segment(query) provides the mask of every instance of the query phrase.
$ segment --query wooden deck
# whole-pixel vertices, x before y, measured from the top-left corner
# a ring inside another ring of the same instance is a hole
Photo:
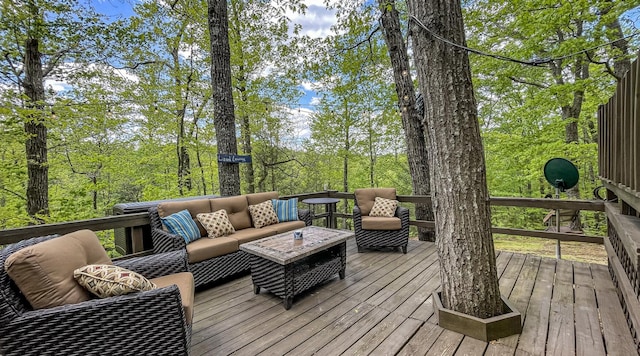
[[[581,263],[502,252],[498,254],[497,261],[501,292],[509,297],[523,315],[523,330],[521,334],[485,343],[436,326],[430,294],[439,287],[440,281],[435,244],[426,242],[410,241],[407,255],[396,252],[376,252],[356,253],[354,240],[349,240],[347,274],[343,281],[337,277],[295,299],[291,310],[285,310],[280,300],[266,291],[254,296],[251,280],[248,275],[197,293],[192,338],[192,355],[307,355],[311,354],[326,355],[514,355],[637,355],[636,350],[606,266]]]

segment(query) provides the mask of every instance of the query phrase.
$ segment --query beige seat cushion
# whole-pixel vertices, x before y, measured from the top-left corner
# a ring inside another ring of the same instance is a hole
[[[90,293],[74,280],[74,270],[90,264],[112,264],[94,232],[89,230],[81,230],[30,246],[15,252],[6,259],[4,268],[9,276],[14,282],[34,309],[48,308],[82,302],[91,299]]]
[[[187,323],[191,324],[192,322],[194,306],[194,296],[195,288],[193,276],[190,272],[183,272],[151,279],[150,281],[160,288],[166,287],[174,284],[178,287],[182,301],[182,305],[184,309]]]
[[[186,245],[186,248],[188,256],[188,262],[193,263],[200,262],[215,257],[238,251],[238,241],[230,237],[219,237],[214,239],[208,238],[202,238]]]
[[[304,221],[292,221],[288,222],[283,222],[265,227],[260,230],[266,229],[274,232],[274,234],[277,234],[294,230],[303,228],[306,226],[305,225]]]
[[[163,218],[186,209],[190,212],[192,218],[198,227],[202,236],[207,236],[208,234],[206,230],[196,217],[200,213],[209,213],[213,211],[210,204],[209,199],[196,199],[196,200],[165,202],[158,204],[158,213],[161,218]]]
[[[378,217],[362,216],[362,230],[398,230],[402,227],[400,218],[394,217]]]
[[[229,236],[229,237],[234,239],[240,244],[256,240],[262,238],[270,236],[275,235],[275,232],[267,229],[248,228],[246,229],[240,230]]]
[[[376,197],[380,197],[393,200],[396,200],[396,188],[366,188],[364,189],[356,189],[354,192],[357,204],[363,216],[368,216],[373,206]]]
[[[271,199],[278,199],[278,192],[274,191],[270,191],[272,192],[266,192],[249,194],[245,195],[248,205],[255,205]]]
[[[251,220],[248,209],[247,199],[243,195],[239,196],[225,197],[220,198],[210,199],[210,202],[212,211],[217,211],[221,209],[226,210],[229,219],[235,230],[240,230],[251,227]]]

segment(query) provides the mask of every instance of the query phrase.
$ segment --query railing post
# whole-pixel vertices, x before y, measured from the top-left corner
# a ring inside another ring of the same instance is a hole
[[[556,232],[560,232],[560,208],[556,209]],[[561,259],[561,249],[560,240],[556,240],[556,257],[557,259]]]

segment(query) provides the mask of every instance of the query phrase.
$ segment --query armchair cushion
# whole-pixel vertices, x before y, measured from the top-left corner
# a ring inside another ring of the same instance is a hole
[[[211,213],[201,213],[197,214],[197,218],[207,231],[210,238],[214,238],[231,234],[235,232],[235,230],[229,219],[225,209],[221,209]]]
[[[190,325],[192,321],[194,306],[194,296],[195,288],[193,275],[189,272],[183,272],[179,273],[168,275],[151,279],[151,282],[155,284],[158,289],[172,285],[176,285],[179,290],[183,308],[185,313],[187,324]]]
[[[38,243],[19,250],[10,255],[5,261],[4,267],[9,277],[13,280],[33,309],[42,309],[82,302],[91,299],[89,292],[77,283],[73,276],[73,270],[91,264],[112,264],[104,249],[93,231],[87,230],[81,230],[72,233]]]
[[[401,219],[397,217],[382,217],[362,216],[362,230],[385,230],[389,231],[394,230],[399,230],[402,228]]]
[[[298,200],[297,198],[293,198],[288,200],[284,200],[272,199],[271,201],[276,212],[277,217],[279,222],[298,221],[298,211],[297,206]]]
[[[74,277],[78,283],[93,294],[101,298],[106,298],[128,294],[134,292],[147,291],[157,288],[154,284],[139,274],[121,267],[111,265],[95,264],[85,266],[74,270]]]
[[[356,189],[354,192],[356,200],[356,203],[359,207],[363,216],[368,216],[373,206],[375,201],[375,197],[380,197],[395,200],[396,198],[396,188],[365,188],[363,189]]]
[[[368,216],[375,217],[393,217],[395,213],[398,204],[397,200],[388,199],[380,197],[375,197],[374,204]]]
[[[249,205],[249,211],[255,227],[258,228],[279,223],[278,218],[270,199],[261,203],[254,205]]]
[[[194,220],[193,220],[189,211],[185,209],[170,215],[161,219],[163,223],[171,233],[178,235],[184,238],[185,242],[188,243],[192,242],[200,238],[201,234],[199,229]]]

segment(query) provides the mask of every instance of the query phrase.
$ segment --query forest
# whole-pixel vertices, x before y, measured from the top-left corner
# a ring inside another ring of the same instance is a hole
[[[100,2],[68,0],[0,0],[0,229],[110,215],[114,204],[220,193],[211,83],[211,53],[206,0],[132,1],[130,17],[102,14]],[[400,195],[413,193],[404,130],[389,55],[379,23],[386,3],[365,1],[228,0],[228,20],[234,111],[238,154],[252,156],[252,164],[240,164],[241,193],[277,190],[281,195],[328,190],[349,192],[362,187],[396,187]],[[562,197],[591,199],[598,184],[596,108],[607,101],[638,52],[639,1],[464,0],[462,5],[486,163],[488,188],[491,196],[544,197],[555,192],[543,177],[543,166],[551,157],[570,159],[580,171],[579,186]],[[494,209],[492,218],[495,225],[541,229],[545,211]],[[311,22],[311,15],[320,8],[334,17],[324,31],[309,31],[299,19]],[[602,216],[583,215],[585,230],[602,235]],[[404,39],[408,28],[404,2],[398,1]],[[34,183],[34,162],[48,171]],[[29,71],[29,60],[41,62],[41,72]],[[46,195],[34,195],[33,183],[46,187]],[[44,86],[41,97],[34,98],[34,82]],[[44,140],[44,151],[34,152],[33,141]]]

